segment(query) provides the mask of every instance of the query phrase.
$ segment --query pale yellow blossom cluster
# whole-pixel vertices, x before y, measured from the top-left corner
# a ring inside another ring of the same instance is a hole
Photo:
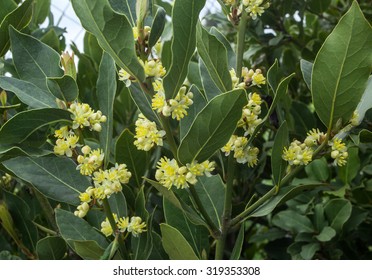
[[[103,162],[104,156],[104,154],[101,149],[97,149],[93,150],[88,146],[86,144],[81,150],[83,154],[77,157],[77,161],[79,164],[76,169],[81,171],[79,172],[83,175],[89,176],[93,174],[93,172],[100,168]]]
[[[6,173],[2,176],[1,175],[0,182],[0,186],[5,186],[9,185],[12,180],[12,176],[10,174]]]
[[[79,137],[75,135],[73,131],[69,130],[68,126],[64,126],[59,129],[55,131],[55,137],[57,137],[56,144],[54,147],[54,153],[58,155],[65,155],[68,157],[72,157],[74,149],[78,146]]]
[[[163,136],[165,135],[165,131],[163,130],[158,130],[155,122],[153,122],[147,119],[143,114],[139,114],[139,116],[136,122],[135,123],[136,128],[135,129],[136,134],[135,135],[135,139],[136,139],[134,143],[139,150],[149,151],[150,149],[156,145],[161,146],[163,145]]]
[[[194,94],[191,92],[187,92],[187,88],[184,86],[181,87],[177,94],[175,98],[173,99],[166,100],[164,90],[161,81],[156,81],[153,86],[156,92],[152,99],[152,109],[159,113],[162,113],[165,117],[172,116],[173,119],[177,119],[178,121],[183,118],[187,115],[187,111],[193,103],[192,99]]]
[[[292,142],[291,142],[290,146],[284,148],[282,158],[286,161],[291,165],[306,165],[312,161],[313,151],[313,149],[305,144],[297,140],[296,140]]]
[[[146,232],[146,223],[142,221],[142,218],[137,216],[132,216],[129,221],[129,217],[124,217],[118,218],[116,214],[113,214],[114,219],[118,230],[121,234],[126,232],[131,233],[134,237],[138,237],[140,233]],[[101,232],[107,237],[114,234],[114,232],[108,219],[107,217],[101,224]]]
[[[262,119],[258,117],[261,113],[261,106],[260,106],[262,102],[260,95],[257,93],[250,93],[248,97],[249,99],[248,104],[244,107],[243,108],[242,112],[242,116],[238,123],[238,127],[242,127],[245,131],[244,136],[251,135],[252,135],[256,128],[262,121]]]
[[[254,70],[246,67],[243,67],[241,77],[237,77],[235,69],[230,69],[230,74],[234,88],[238,88],[245,89],[251,86],[251,85],[259,87],[262,85],[266,84],[266,79],[262,73],[263,72],[259,69]]]
[[[195,161],[185,166],[180,167],[175,159],[168,159],[167,157],[163,157],[158,161],[157,166],[155,177],[158,182],[165,187],[169,189],[173,186],[183,189],[189,187],[189,183],[193,185],[197,183],[197,177],[205,175],[207,176],[211,176],[210,172],[214,171],[214,162],[206,161],[199,164]]]
[[[248,139],[245,137],[240,137],[236,135],[232,135],[230,139],[226,145],[222,148],[221,147],[221,151],[225,153],[226,156],[229,156],[231,152],[234,152],[234,157],[237,161],[239,163],[243,164],[247,163],[249,167],[252,167],[258,164],[258,157],[259,149],[256,147],[246,145],[248,144]]]
[[[328,142],[331,147],[331,156],[334,160],[334,164],[340,166],[342,166],[346,164],[347,162],[348,154],[346,145],[342,141],[342,140],[337,138],[333,138],[332,141]]]
[[[106,122],[107,118],[103,115],[101,111],[99,110],[96,112],[91,108],[89,104],[83,103],[73,102],[70,106],[68,110],[72,113],[71,117],[73,121],[72,129],[82,128],[87,127],[91,130],[93,130],[99,132],[103,129],[100,123]]]
[[[266,1],[262,0],[242,0],[242,3],[245,9],[245,10],[252,18],[254,20],[258,17],[256,16],[261,16],[264,12],[264,11],[270,7],[270,2],[264,3]]]

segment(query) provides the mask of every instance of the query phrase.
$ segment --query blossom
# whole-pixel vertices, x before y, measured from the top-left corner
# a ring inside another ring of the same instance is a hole
[[[330,145],[332,150],[331,152],[331,156],[334,160],[334,164],[340,166],[342,166],[346,164],[347,162],[348,154],[346,145],[342,141],[341,139],[335,138],[330,141],[329,144]]]
[[[88,212],[90,208],[88,203],[87,202],[83,202],[82,204],[78,206],[76,211],[74,211],[74,215],[80,217],[78,218],[82,218],[85,217]]]
[[[131,76],[128,72],[123,69],[120,69],[119,72],[119,80],[124,82],[126,87],[130,87],[131,83]]]
[[[146,231],[146,223],[144,222],[142,222],[142,220],[140,217],[134,216],[132,217],[131,218],[129,225],[128,223],[127,230],[129,232],[131,232],[134,237],[138,237],[139,234]]]
[[[104,154],[101,149],[97,149],[92,151],[91,150],[89,146],[85,146],[81,149],[84,155],[79,155],[76,161],[80,164],[77,166],[77,170],[80,170],[81,175],[92,175],[92,173],[96,170],[101,167],[104,158]]]
[[[174,159],[171,160],[166,157],[162,157],[158,162],[157,165],[158,170],[157,168],[155,175],[156,180],[160,182],[163,186],[169,189],[173,186],[174,182],[175,182],[179,167],[177,161]]]
[[[119,219],[117,223],[118,229],[121,231],[119,232],[124,232],[126,231],[129,224],[129,217],[123,217]]]
[[[324,133],[320,132],[320,130],[318,129],[312,129],[307,133],[307,137],[305,138],[304,143],[309,147],[311,147],[320,143],[321,139],[325,136]]]
[[[103,129],[102,128],[100,124],[102,122],[106,122],[107,119],[106,116],[102,115],[102,112],[98,110],[96,113],[94,110],[88,105],[90,104],[76,102],[71,104],[69,109],[67,110],[72,113],[71,117],[73,121],[72,129],[76,129],[78,128],[89,127],[91,131],[92,130],[99,132]]]
[[[137,149],[142,150],[148,151],[155,145],[161,146],[163,145],[163,141],[162,137],[166,134],[164,130],[158,130],[156,126],[156,124],[157,123],[147,120],[143,114],[139,114],[139,117],[135,123],[136,127],[135,129],[136,133],[135,137],[136,139],[134,143],[136,145]]]
[[[101,224],[101,232],[107,237],[113,234],[113,230],[109,220],[106,216],[106,218]],[[116,214],[114,212],[113,216],[116,223],[118,222],[118,219]]]
[[[256,16],[260,16],[264,13],[265,9],[269,8],[270,4],[271,3],[267,3],[263,5],[263,0],[243,0],[242,3],[246,8],[245,10],[249,13],[253,20],[254,20],[258,17]]]
[[[283,150],[282,158],[286,161],[291,165],[307,165],[308,163],[312,161],[313,150],[304,143],[299,142],[301,141],[296,140],[292,142],[288,148],[286,146]]]
[[[77,147],[79,139],[79,137],[75,135],[68,135],[67,138],[63,139],[58,139],[56,140],[56,144],[54,147],[54,153],[58,155],[65,155],[68,157],[72,157],[73,152],[71,151]]]
[[[256,128],[262,121],[262,119],[258,117],[261,113],[261,106],[260,106],[262,102],[261,97],[256,93],[250,93],[249,96],[249,100],[247,105],[243,107],[241,119],[238,122],[238,127],[242,127],[245,131],[244,136],[251,135],[252,135]]]
[[[71,134],[73,133],[70,131],[68,126],[62,126],[60,129],[56,130],[54,135],[56,138],[60,138],[61,139],[66,138]]]
[[[244,137],[240,137],[236,135],[232,135],[229,140],[221,150],[227,156],[233,151],[234,151],[234,157],[237,161],[239,163],[243,164],[247,163],[249,167],[253,167],[253,166],[257,165],[258,161],[257,157],[259,152],[258,148],[247,145],[248,143],[248,139]]]
[[[162,64],[160,60],[150,60],[144,62],[140,61],[144,68],[146,76],[149,77],[161,78],[162,77],[166,74],[166,71]]]

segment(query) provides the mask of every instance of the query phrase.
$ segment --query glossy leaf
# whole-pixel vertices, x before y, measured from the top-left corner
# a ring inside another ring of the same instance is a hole
[[[74,250],[79,256],[85,260],[99,260],[104,253],[105,250],[95,241],[93,240],[74,240],[74,241],[70,241],[70,243],[72,242],[73,244]]]
[[[218,228],[222,227],[222,222],[221,220],[223,212],[224,204],[225,190],[225,186],[220,176],[218,175],[209,177],[205,176],[198,178],[198,182],[195,185],[195,190],[199,197],[209,216]]]
[[[279,185],[281,180],[285,173],[287,165],[285,161],[282,158],[283,151],[284,147],[288,146],[288,130],[287,123],[283,122],[276,134],[274,142],[272,151],[271,164],[271,168],[273,176],[274,183],[275,185]]]
[[[298,213],[292,210],[286,210],[280,212],[274,216],[272,221],[274,225],[278,226],[280,228],[296,233],[305,232],[312,233],[314,230],[313,226],[309,218]]]
[[[21,112],[17,114],[12,118],[7,121],[0,129],[0,137],[1,141],[0,146],[8,144],[17,144],[22,142],[26,139],[33,133],[39,129],[48,125],[61,122],[71,122],[70,114],[67,110],[47,108],[45,109],[37,109],[26,111]]]
[[[218,96],[211,100],[205,107],[196,117],[190,129],[182,140],[178,150],[178,156],[180,161],[185,164],[190,163],[194,160],[198,160],[200,162],[206,160],[226,144],[235,130],[237,122],[241,118],[242,110],[247,101],[244,92],[241,90],[235,90]]]
[[[300,65],[303,77],[304,80],[308,88],[311,89],[311,83],[312,75],[313,63],[310,62],[303,59],[300,60]]]
[[[32,16],[32,8],[33,0],[26,0],[19,6],[11,12],[3,19],[0,16],[0,57],[4,56],[8,49],[10,44],[9,37],[9,27],[11,26],[17,30],[21,30],[29,24],[31,20]],[[1,3],[1,10],[9,8],[13,6],[13,4],[10,4],[8,0],[7,3]]]
[[[2,22],[6,16],[17,8],[17,5],[15,1],[13,0],[3,0],[2,3],[2,9],[0,9],[0,22]]]
[[[189,61],[195,50],[196,44],[196,24],[199,19],[199,14],[205,4],[205,0],[192,0],[186,1],[176,0],[174,3],[172,13],[173,32],[172,47],[172,63],[170,67],[167,71],[168,72],[164,79],[164,87],[166,98],[172,98],[176,96],[185,79],[187,74]]]
[[[320,159],[316,159],[311,162],[305,168],[305,170],[309,178],[310,178],[323,182],[328,180],[330,173],[327,161],[324,157]]]
[[[39,240],[36,247],[36,251],[39,259],[42,260],[62,260],[65,255],[67,251],[67,247],[65,242],[61,237],[55,236],[49,236]]]
[[[340,118],[344,124],[350,119],[360,100],[365,89],[372,63],[372,54],[370,50],[372,43],[372,28],[364,17],[356,1],[354,1],[351,8],[341,19],[333,31],[326,40],[319,52],[315,60],[313,68],[311,86],[314,106],[317,113],[322,122],[331,130]]]
[[[166,20],[166,14],[165,10],[161,7],[159,7],[155,15],[152,26],[151,25],[151,30],[148,43],[149,45],[150,50],[158,41],[163,32],[165,26]]]
[[[55,200],[65,202],[74,205],[79,205],[80,201],[79,196],[80,192],[84,192],[87,187],[91,185],[91,184],[87,177],[80,174],[76,169],[76,164],[71,159],[60,157],[50,156],[52,157],[42,157],[36,158],[24,157],[20,156],[3,162],[3,165],[19,178],[34,185],[38,190],[46,196]]]
[[[219,95],[223,93],[215,84],[212,79],[209,73],[205,64],[201,58],[199,58],[199,71],[204,92],[208,101]]]
[[[66,242],[74,249],[74,241],[96,241],[101,248],[105,248],[109,245],[105,237],[92,227],[85,220],[80,218],[76,216],[71,212],[60,209],[56,209],[56,221],[61,235]]]
[[[52,78],[48,78],[47,80],[47,84],[49,91],[53,94],[55,98],[53,99],[57,98],[67,103],[68,102],[72,102],[74,101],[78,98],[79,90],[76,82],[71,76],[67,75],[62,76],[64,77]]]
[[[113,133],[113,122],[114,124],[113,111],[114,101],[116,93],[116,69],[114,60],[106,53],[104,51],[99,69],[99,73],[97,83],[97,98],[99,107],[102,112],[107,118],[105,123],[101,124],[102,130],[99,135],[100,145],[103,150],[105,156],[104,161],[104,166],[107,167],[109,163],[112,143]]]
[[[197,26],[197,46],[198,52],[205,64],[210,76],[215,84],[222,92],[226,92],[232,89],[232,83],[231,76],[229,72],[227,61],[227,51],[224,45],[214,36],[210,34],[199,24]]]
[[[322,242],[326,242],[331,240],[332,238],[336,236],[336,231],[331,227],[325,226],[319,234],[315,236],[316,239]]]
[[[132,25],[132,26],[136,26],[136,20],[137,22],[135,7],[136,9],[136,1],[128,0],[109,0],[109,3],[112,9],[116,12],[120,14],[122,14],[126,16]]]
[[[128,169],[132,174],[132,176],[134,183],[137,187],[141,187],[143,179],[142,178],[147,170],[148,164],[148,152],[136,149],[138,148],[133,144],[135,140],[134,135],[126,128],[118,138],[116,142],[115,151],[115,161],[119,163],[125,163]]]
[[[47,77],[61,77],[63,73],[62,69],[59,67],[60,63],[60,55],[54,50],[48,46],[42,43],[38,40],[28,35],[19,32],[11,27],[10,30],[10,37],[12,48],[13,62],[18,74],[21,79],[32,83],[42,89],[48,91],[46,80]]]
[[[273,91],[275,93],[277,90],[280,83],[281,75],[279,67],[278,60],[275,60],[274,64],[270,67],[267,73],[267,77],[268,83]]]
[[[302,246],[300,254],[303,259],[308,260],[312,259],[316,252],[321,248],[319,243],[314,243],[316,242],[308,244]]]
[[[342,199],[333,199],[327,203],[324,209],[325,210],[325,214],[329,223],[330,226],[338,232],[339,232],[343,229],[342,228],[346,221],[350,218],[352,210],[352,206],[350,202],[348,200]]]
[[[111,8],[107,0],[72,0],[71,3],[84,28],[91,33],[96,36],[101,47],[109,54],[110,54],[117,64],[124,69],[139,81],[143,81],[145,78],[144,70],[139,61],[135,52],[132,27],[126,16],[115,13]]]
[[[236,67],[236,55],[229,41],[228,40],[217,28],[213,26],[210,30],[210,33],[213,35],[223,44],[227,51],[228,63],[229,69],[235,69]]]
[[[198,258],[195,254],[191,246],[184,237],[178,230],[171,226],[167,224],[161,224],[160,226],[162,237],[162,242],[164,249],[169,256],[171,260],[198,260]]]
[[[33,84],[29,82],[10,77],[0,77],[0,87],[5,90],[13,92],[24,104],[28,105],[32,108],[56,108],[57,106],[56,101],[54,96],[48,92],[41,89]]]

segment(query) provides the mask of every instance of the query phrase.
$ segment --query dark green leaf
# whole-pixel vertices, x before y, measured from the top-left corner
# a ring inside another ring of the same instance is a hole
[[[286,121],[284,121],[278,130],[276,134],[274,142],[272,151],[271,166],[273,176],[274,184],[279,186],[282,178],[285,173],[287,165],[285,161],[282,158],[283,151],[284,147],[288,146],[288,129]]]
[[[45,21],[49,14],[51,6],[51,0],[34,0],[34,6],[33,23],[37,24],[37,25],[41,24]]]
[[[26,0],[21,5],[11,12],[7,14],[5,18],[0,17],[0,57],[4,56],[9,48],[9,26],[18,30],[21,30],[29,24],[31,20],[32,14],[32,8],[33,0]],[[8,3],[1,3],[1,10],[8,9],[12,7],[14,2],[4,1]]]
[[[311,178],[319,181],[324,182],[328,180],[330,174],[328,164],[326,159],[324,158],[320,158],[322,159],[316,159],[309,164],[305,167],[305,170],[309,178]]]
[[[316,252],[321,248],[319,243],[312,243],[304,245],[303,245],[301,249],[301,253],[300,253],[302,258],[306,260],[308,260],[312,259]]]
[[[60,63],[60,55],[50,47],[42,43],[38,40],[28,35],[19,32],[11,27],[10,30],[10,38],[12,46],[12,52],[14,64],[21,79],[32,83],[42,89],[48,91],[46,80],[47,77],[61,77],[63,73],[62,69],[59,67]]]
[[[160,225],[162,236],[162,243],[165,250],[169,256],[173,260],[198,260],[198,258],[195,254],[191,246],[180,232],[176,229],[167,224],[162,224]]]
[[[115,151],[115,161],[119,163],[126,163],[128,170],[132,173],[132,177],[137,187],[141,187],[143,182],[142,176],[144,176],[148,166],[148,153],[142,150],[138,150],[134,143],[135,138],[133,134],[126,128],[118,138],[116,142]]]
[[[112,9],[116,12],[120,14],[122,14],[126,16],[132,25],[132,26],[136,26],[136,21],[137,21],[135,8],[136,6],[136,1],[128,0],[109,0],[109,3]]]
[[[311,11],[312,11],[317,14],[320,14],[326,11],[330,5],[332,1],[333,0],[309,0],[307,4]]]
[[[161,7],[159,7],[155,15],[151,29],[151,30],[148,43],[149,44],[149,48],[152,48],[158,41],[163,32],[165,26],[166,20],[166,14],[165,10]]]
[[[55,236],[50,236],[42,239],[38,241],[36,248],[37,255],[40,260],[62,260],[65,255],[67,251],[67,247],[65,242],[61,237]]]
[[[208,101],[221,94],[222,94],[222,91],[216,86],[211,77],[209,73],[205,64],[201,58],[199,58],[199,71],[203,88],[204,90],[205,95]]]
[[[125,197],[123,193],[121,191],[110,196],[110,198],[108,199],[110,206],[111,209],[113,213],[117,214],[118,217],[126,217],[128,216],[127,205]]]
[[[180,0],[174,2],[172,13],[173,32],[172,47],[172,63],[168,72],[164,79],[164,89],[167,98],[172,98],[176,96],[187,75],[189,61],[195,50],[196,42],[196,25],[199,18],[199,14],[205,4],[205,0],[199,0],[179,1]]]
[[[240,228],[239,233],[236,239],[234,247],[230,257],[230,260],[239,260],[241,255],[242,247],[244,242],[245,232],[245,228],[244,223],[242,223]]]
[[[270,86],[274,93],[276,92],[280,83],[281,75],[279,67],[278,60],[275,60],[274,64],[271,66],[267,73],[267,79]]]
[[[17,8],[17,5],[14,0],[3,0],[2,3],[2,5],[0,11],[0,24],[3,21],[6,16]]]
[[[315,238],[322,242],[326,242],[331,240],[332,238],[336,236],[336,231],[331,227],[327,226],[322,229],[322,230],[319,234],[315,236]]]
[[[280,212],[274,216],[272,221],[274,225],[278,226],[278,227],[288,231],[295,232],[293,233],[308,232],[310,233],[314,232],[313,226],[309,218],[291,210],[287,210]]]
[[[113,111],[114,101],[115,97],[117,84],[116,83],[116,69],[114,60],[104,51],[99,69],[99,73],[97,83],[97,96],[99,107],[102,112],[107,118],[106,122],[102,124],[102,130],[99,134],[101,147],[105,155],[104,162],[104,166],[107,167],[109,163],[110,159],[110,153],[112,144],[113,132],[113,122],[114,124]]]
[[[306,60],[302,59],[301,58],[300,63],[301,69],[304,80],[308,88],[311,89],[311,83],[312,75],[313,63],[310,62]]]
[[[219,88],[221,92],[226,92],[232,89],[232,83],[231,76],[229,72],[227,61],[227,51],[224,45],[214,36],[210,34],[199,24],[197,26],[197,46],[198,52],[200,56],[204,62],[207,70],[215,85]]]
[[[53,78],[48,78],[47,81],[47,85],[50,92],[57,98],[67,103],[67,102],[71,102],[77,99],[79,94],[78,89],[76,82],[72,77],[68,75],[64,75],[63,77]]]
[[[178,156],[180,161],[185,164],[190,163],[194,160],[201,162],[206,160],[227,143],[235,129],[238,121],[241,117],[243,107],[247,101],[244,92],[241,90],[235,90],[218,96],[212,99],[196,117],[190,129],[182,140],[178,150]]]
[[[360,167],[360,159],[358,154],[359,152],[359,148],[357,147],[352,147],[348,148],[348,156],[346,165],[339,167],[338,172],[339,176],[344,183],[349,183],[358,175]]]
[[[52,157],[41,157],[37,158],[23,157],[17,157],[3,162],[3,165],[21,179],[32,184],[42,193],[46,196],[58,201],[65,202],[74,205],[80,204],[79,196],[80,192],[84,192],[86,188],[91,184],[87,177],[80,174],[76,169],[76,164],[69,158],[50,156]]]
[[[227,51],[228,63],[229,69],[235,69],[236,67],[236,55],[230,43],[226,37],[215,27],[214,26],[210,29],[210,33],[216,37],[225,47]]]
[[[257,243],[267,241],[274,241],[285,237],[287,233],[284,231],[275,227],[271,228],[270,227],[267,231],[261,232],[257,232],[257,233],[248,239],[249,243]]]
[[[370,50],[372,43],[372,31],[371,27],[364,17],[356,1],[354,1],[351,8],[341,19],[333,31],[326,40],[319,52],[315,60],[312,73],[312,79],[311,83],[313,100],[316,112],[323,123],[331,130],[340,118],[344,124],[349,121],[361,98],[365,89],[372,63],[372,54]]]
[[[104,236],[88,224],[85,220],[80,218],[76,216],[72,213],[61,209],[56,209],[56,221],[61,235],[68,244],[74,249],[74,245],[75,241],[96,241],[101,248],[106,248],[109,244]]]
[[[350,218],[352,210],[352,206],[350,202],[348,200],[342,199],[333,199],[328,202],[325,207],[325,213],[331,227],[337,231],[335,232],[340,232],[345,222]]]
[[[358,123],[362,122],[368,110],[372,108],[372,76],[370,76],[367,83],[367,86],[359,103],[356,109],[356,110],[358,114]]]
[[[55,97],[47,91],[41,89],[33,84],[29,82],[10,77],[0,77],[0,87],[5,90],[13,92],[24,104],[28,105],[32,108],[56,108],[57,106]]]
[[[70,240],[70,243],[73,243],[73,247],[75,252],[82,258],[85,260],[99,260],[104,253],[105,250],[95,241],[93,240]]]
[[[132,27],[126,16],[115,13],[111,8],[107,1],[95,0],[72,0],[71,3],[84,28],[91,33],[96,36],[101,47],[108,53],[109,53],[118,65],[138,80],[142,82],[145,78],[144,70],[139,61],[135,52]]]
[[[152,233],[153,245],[153,249],[149,258],[151,260],[169,260],[169,259],[166,253],[163,248],[160,235],[154,231]]]

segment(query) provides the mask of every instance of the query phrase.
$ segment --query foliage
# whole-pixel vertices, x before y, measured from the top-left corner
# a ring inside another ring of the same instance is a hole
[[[221,12],[200,18],[205,0],[175,0],[173,4],[160,0],[117,1],[113,0],[72,0],[72,6],[86,31],[83,49],[73,44],[73,54],[67,53],[63,30],[54,24],[49,0],[38,1],[26,0],[17,5],[13,0],[3,0],[0,16],[0,259],[372,259],[371,223],[372,175],[371,153],[372,93],[372,29],[370,25],[372,13],[369,1],[311,0],[272,1],[220,0]],[[40,27],[48,17],[49,26]]]

